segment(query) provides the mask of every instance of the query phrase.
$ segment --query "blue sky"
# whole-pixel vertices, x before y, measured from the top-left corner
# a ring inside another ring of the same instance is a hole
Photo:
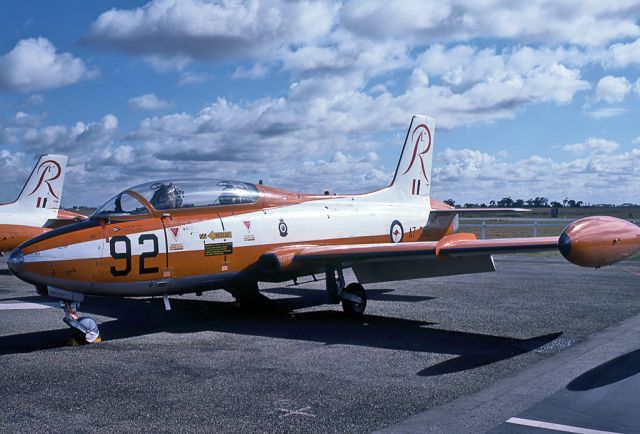
[[[436,119],[433,196],[462,202],[485,202],[508,195],[525,199],[542,195],[558,201],[567,197],[594,203],[640,202],[640,1],[621,1],[611,5],[598,1],[479,2],[454,0],[439,2],[412,1],[260,2],[185,0],[184,1],[25,1],[0,3],[0,156],[0,202],[14,199],[40,153],[65,153],[70,159],[62,205],[97,205],[125,187],[155,179],[174,177],[220,177],[257,182],[302,191],[362,192],[385,186],[389,181],[412,113],[428,114]]]

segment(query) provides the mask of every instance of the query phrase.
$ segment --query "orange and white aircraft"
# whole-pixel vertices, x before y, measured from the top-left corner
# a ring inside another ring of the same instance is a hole
[[[136,296],[163,295],[166,308],[170,308],[167,295],[222,289],[229,291],[241,302],[258,293],[258,281],[279,282],[325,272],[327,293],[350,314],[362,314],[368,301],[362,283],[495,271],[492,253],[559,249],[568,260],[580,265],[598,267],[614,263],[640,250],[640,228],[626,221],[605,217],[586,218],[567,227],[560,237],[477,240],[473,234],[457,233],[457,214],[479,210],[455,209],[430,197],[431,175],[434,135],[434,120],[423,116],[413,116],[393,180],[388,187],[367,194],[334,196],[300,194],[248,183],[224,180],[169,180],[145,184],[122,191],[102,205],[88,220],[51,231],[24,243],[11,254],[8,265],[19,278],[35,285],[38,292],[60,300],[65,313],[64,321],[91,343],[99,338],[99,329],[91,317],[79,318],[76,310],[85,295]],[[347,285],[343,273],[346,267],[352,268],[358,281]]]
[[[59,209],[62,195],[67,157],[63,155],[54,155],[50,154],[41,156],[18,197],[14,202],[0,205],[0,254],[11,251],[24,241],[46,232],[53,228],[87,218],[84,216]]]

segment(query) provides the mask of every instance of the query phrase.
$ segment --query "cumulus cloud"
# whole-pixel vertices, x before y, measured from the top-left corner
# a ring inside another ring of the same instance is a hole
[[[594,102],[603,101],[612,104],[621,102],[631,90],[631,85],[625,77],[617,77],[608,75],[599,80],[595,88]]]
[[[435,168],[435,174],[444,180],[457,179],[474,179],[486,177],[491,175],[490,171],[496,163],[497,157],[481,151],[464,148],[457,150],[447,148],[438,155],[438,163],[442,165]]]
[[[0,149],[0,182],[4,187],[0,198],[0,202],[7,202],[13,200],[18,196],[20,189],[23,185],[35,163],[26,153],[20,151],[16,152],[4,149]]]
[[[74,125],[70,127],[62,125],[51,125],[40,128],[29,128],[21,132],[21,140],[24,144],[24,150],[36,153],[52,152],[75,153],[85,153],[92,148],[103,145],[109,142],[116,130],[118,125],[118,120],[114,115],[108,114],[103,117],[100,121],[86,124],[82,122],[78,122]]]
[[[584,141],[584,142],[566,145],[562,146],[562,150],[578,154],[590,154],[599,153],[610,154],[618,149],[619,145],[617,142],[601,138],[591,137]]]
[[[427,73],[421,68],[415,68],[412,72],[408,80],[407,85],[407,89],[413,89],[418,88],[424,86],[428,86],[429,82],[429,78]]]
[[[424,51],[417,59],[424,69],[433,75],[438,75],[443,83],[455,89],[463,90],[480,83],[483,87],[499,89],[514,89],[524,100],[552,100],[558,103],[568,103],[577,92],[589,88],[589,83],[581,79],[580,69],[567,67],[563,62],[570,66],[578,56],[573,50],[563,50],[534,49],[526,46],[515,49],[505,49],[498,53],[495,48],[480,49],[470,45],[457,45],[447,49],[442,45],[436,44]]]
[[[450,16],[453,8],[451,2],[431,3],[414,0],[394,3],[382,1],[357,0],[347,2],[341,12],[341,23],[348,29],[355,33],[377,39],[394,38],[401,34],[413,35],[417,37],[428,35],[430,31],[434,30]]]
[[[606,4],[595,0],[562,2],[548,1],[526,2],[481,2],[462,0],[452,0],[430,4],[416,0],[397,2],[355,0],[348,2],[341,11],[340,22],[355,34],[378,39],[394,38],[401,34],[421,42],[456,41],[478,38],[492,38],[517,39],[522,41],[552,43],[568,43],[585,46],[598,46],[612,40],[640,36],[640,29],[635,21],[638,2],[626,2],[614,5]]]
[[[529,104],[548,101],[560,104],[570,101],[575,92],[588,86],[578,72],[553,62],[537,67],[514,66],[516,54],[499,54],[490,54],[502,63],[500,79],[481,77],[464,78],[465,86],[459,88],[433,83],[423,67],[416,68],[409,78],[404,91],[394,94],[382,87],[372,95],[355,83],[363,83],[364,74],[354,81],[353,74],[319,74],[296,81],[290,85],[288,92],[280,97],[236,102],[221,97],[194,114],[181,112],[146,118],[125,139],[138,144],[135,148],[146,167],[153,167],[160,171],[166,168],[183,168],[192,172],[201,167],[211,176],[217,175],[211,171],[220,170],[227,174],[217,174],[228,177],[235,173],[242,175],[248,165],[265,179],[291,185],[284,175],[295,177],[300,176],[291,166],[305,165],[316,170],[339,167],[344,158],[365,164],[373,176],[363,176],[358,183],[339,185],[352,192],[355,186],[377,188],[373,183],[389,176],[376,153],[384,144],[384,140],[372,139],[373,135],[396,133],[400,129],[406,128],[409,113],[424,113],[427,101],[429,113],[437,117],[438,126],[448,128],[512,117],[518,109]],[[113,159],[110,155],[92,158],[93,165],[110,164]],[[323,165],[312,165],[313,158],[324,161]],[[318,187],[328,188],[318,179]],[[225,162],[221,166],[212,162]]]
[[[496,38],[536,44],[543,42],[558,45],[569,44],[586,47],[603,47],[606,43],[640,36],[640,28],[633,18],[639,5],[635,0],[614,5],[605,4],[596,0],[563,2],[545,1],[522,3],[497,2],[481,3],[465,0],[449,0],[435,4],[414,0],[399,2],[360,0],[319,2],[315,1],[289,2],[283,0],[214,2],[209,0],[152,0],[144,6],[130,9],[113,9],[100,15],[92,25],[87,39],[93,44],[147,57],[160,67],[175,67],[174,59],[182,67],[187,59],[217,61],[242,58],[271,59],[282,51],[292,53],[287,60],[290,68],[316,67],[308,64],[317,56],[317,65],[340,63],[334,52],[319,45],[319,41],[335,41],[343,32],[351,40],[371,40],[375,44],[394,41],[420,45],[485,38]],[[621,42],[611,53],[610,61],[622,64],[634,61],[634,47]]]
[[[19,111],[15,113],[14,117],[9,120],[8,125],[24,127],[25,126],[37,126],[46,116],[46,114],[34,114],[26,113],[22,111]]]
[[[132,10],[112,9],[100,15],[91,27],[89,41],[97,45],[135,54],[168,58],[188,58],[206,60],[221,60],[254,55],[265,49],[272,49],[286,43],[298,43],[310,41],[328,32],[331,27],[336,5],[330,2],[287,2],[275,0],[261,2],[255,1],[244,2],[230,1],[221,3],[204,0],[154,0],[141,7]]]
[[[0,123],[0,144],[9,145],[13,145],[20,144],[22,135],[26,129],[36,127],[46,118],[46,114],[35,114],[18,111],[15,115],[1,122]]]
[[[10,52],[0,57],[0,90],[27,92],[55,88],[72,84],[84,79],[94,78],[98,73],[96,69],[88,69],[82,60],[73,56],[69,53],[57,53],[55,47],[44,37],[26,39],[19,41]]]
[[[135,97],[128,99],[128,104],[129,108],[141,110],[158,110],[167,108],[171,106],[171,103],[168,102],[159,98],[154,94],[146,94]]]
[[[626,43],[619,43],[613,44],[609,47],[603,63],[606,65],[621,68],[631,65],[640,65],[640,38],[632,42]]]
[[[470,149],[446,149],[440,153],[435,153],[432,192],[436,197],[453,197],[458,202],[486,202],[495,199],[496,192],[524,199],[541,195],[551,198],[575,197],[595,203],[611,203],[634,202],[638,198],[630,196],[631,192],[640,191],[640,147],[629,151],[616,153],[611,141],[607,153],[590,152],[572,160],[562,160],[535,156],[515,161],[508,161],[501,153],[492,154]],[[586,149],[588,141],[610,142],[604,139],[589,139],[582,144]],[[616,185],[616,190],[611,192],[611,185]]]

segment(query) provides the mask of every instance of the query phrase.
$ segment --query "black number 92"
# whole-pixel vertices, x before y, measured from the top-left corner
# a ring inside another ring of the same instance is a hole
[[[110,254],[112,258],[119,260],[124,259],[124,268],[119,269],[115,266],[110,266],[110,271],[113,276],[125,276],[129,274],[132,268],[131,263],[131,240],[126,236],[121,235],[119,236],[113,236],[110,240]],[[144,274],[157,273],[160,269],[157,267],[145,267],[145,260],[148,258],[153,258],[157,256],[159,252],[157,235],[152,234],[141,234],[138,239],[138,244],[143,245],[147,241],[152,241],[153,245],[152,251],[141,253],[139,257],[139,274]],[[116,251],[117,242],[125,245],[125,251],[120,253]]]

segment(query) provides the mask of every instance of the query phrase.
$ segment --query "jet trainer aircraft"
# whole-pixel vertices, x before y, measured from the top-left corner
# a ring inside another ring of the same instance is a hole
[[[18,197],[14,202],[0,205],[0,254],[11,251],[24,241],[46,232],[53,228],[87,218],[82,215],[59,209],[62,195],[67,157],[62,155],[54,155],[50,154],[41,156]]]
[[[86,221],[53,230],[24,243],[10,255],[8,266],[19,278],[35,285],[38,292],[60,300],[65,313],[64,321],[90,343],[99,339],[99,329],[91,317],[80,318],[76,311],[85,295],[136,296],[162,295],[169,309],[168,295],[222,289],[229,291],[241,302],[258,293],[258,281],[280,282],[325,272],[327,293],[349,314],[363,314],[367,299],[362,283],[495,271],[492,253],[559,249],[568,260],[581,266],[596,267],[612,264],[640,250],[640,228],[629,222],[609,217],[589,217],[569,225],[559,237],[477,240],[473,234],[457,233],[457,214],[481,211],[477,209],[455,209],[430,197],[434,120],[423,116],[413,116],[393,179],[388,187],[370,193],[354,195],[318,195],[300,194],[248,183],[224,180],[174,179],[145,184],[122,191],[106,202]],[[347,284],[342,271],[351,267],[358,281]]]

